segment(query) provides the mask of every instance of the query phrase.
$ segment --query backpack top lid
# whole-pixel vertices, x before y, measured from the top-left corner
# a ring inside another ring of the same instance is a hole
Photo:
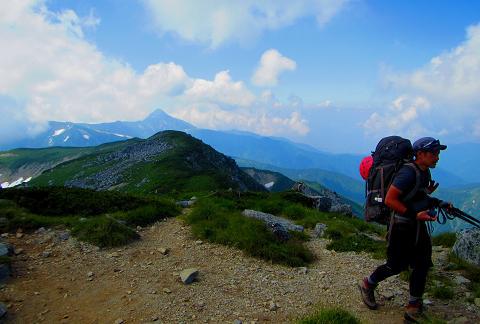
[[[389,136],[380,140],[376,147],[375,151],[371,153],[374,161],[374,167],[384,163],[391,163],[403,160],[411,160],[413,153],[413,149],[410,140],[403,138],[399,136]]]

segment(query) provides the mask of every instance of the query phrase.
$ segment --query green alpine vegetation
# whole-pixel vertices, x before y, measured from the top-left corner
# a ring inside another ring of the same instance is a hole
[[[358,219],[334,213],[324,213],[312,208],[313,200],[299,193],[291,191],[275,193],[222,191],[199,199],[192,212],[184,217],[192,227],[193,232],[197,237],[217,243],[238,247],[250,255],[274,262],[294,266],[303,266],[313,261],[312,253],[302,244],[308,238],[304,233],[291,232],[294,237],[286,242],[280,241],[258,220],[248,218],[241,215],[243,210],[250,209],[281,216],[307,228],[313,229],[317,223],[323,223],[327,225],[326,236],[332,240],[327,248],[339,251],[358,251],[373,252],[374,256],[381,257],[385,248],[385,242],[374,240],[370,236],[384,235],[384,230],[380,227],[366,223]]]
[[[138,196],[124,193],[104,191],[100,192],[86,189],[55,187],[39,188],[5,189],[0,190],[0,213],[3,217],[0,230],[7,231],[14,231],[20,228],[28,231],[37,229],[41,227],[62,227],[71,229],[73,235],[84,241],[103,247],[108,247],[126,244],[139,237],[133,228],[137,226],[144,226],[165,218],[173,217],[179,214],[179,210],[173,201],[150,196]]]

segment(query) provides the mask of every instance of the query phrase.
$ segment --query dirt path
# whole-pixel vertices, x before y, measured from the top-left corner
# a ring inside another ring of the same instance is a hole
[[[70,238],[65,241],[58,240],[58,233],[52,232],[24,235],[21,239],[11,234],[6,240],[24,251],[13,260],[14,276],[0,292],[0,300],[9,306],[6,322],[25,323],[122,323],[160,322],[165,323],[233,323],[236,319],[246,323],[280,323],[289,322],[315,311],[320,306],[339,306],[350,311],[366,323],[402,323],[403,304],[407,296],[407,283],[393,277],[383,284],[380,293],[391,298],[377,311],[369,311],[360,301],[356,283],[380,262],[362,254],[332,252],[325,249],[326,240],[313,240],[308,243],[319,259],[306,270],[276,265],[248,257],[236,249],[198,241],[191,236],[189,228],[177,219],[169,219],[139,231],[142,237],[140,241],[120,249],[100,250]],[[199,281],[186,286],[178,280],[178,271],[192,267],[200,269]],[[464,316],[467,321],[480,322],[480,316],[468,312],[460,306],[453,306],[448,316],[453,317]],[[165,256],[158,250],[163,247],[171,250]]]

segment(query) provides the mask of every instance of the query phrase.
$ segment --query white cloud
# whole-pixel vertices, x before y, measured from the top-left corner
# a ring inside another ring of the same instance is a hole
[[[202,79],[196,79],[191,87],[185,91],[185,95],[191,100],[196,101],[214,101],[219,103],[223,103],[228,105],[243,106],[245,107],[250,105],[255,101],[255,96],[245,87],[244,83],[240,81],[236,82],[232,82],[229,71],[222,71],[217,73],[213,81],[204,80]]]
[[[278,79],[280,74],[285,71],[292,71],[296,69],[296,62],[284,56],[274,49],[271,49],[264,52],[260,60],[259,66],[257,68],[252,78],[252,83],[258,86],[274,86],[278,83]]]
[[[152,16],[155,26],[160,33],[172,32],[189,41],[204,43],[214,48],[227,41],[233,40],[243,42],[250,40],[264,31],[278,29],[290,25],[300,18],[310,16],[315,16],[319,25],[324,25],[344,7],[348,0],[307,0],[287,1],[269,0],[265,1],[245,0],[241,1],[215,0],[205,0],[201,1],[191,0],[143,0],[146,9]]]
[[[280,116],[267,109],[258,109],[255,111],[247,110],[227,111],[214,104],[207,105],[195,105],[184,107],[179,107],[173,111],[173,115],[178,118],[185,120],[193,124],[206,128],[226,130],[235,129],[248,130],[260,134],[269,136],[272,135],[280,135],[284,136],[293,135],[305,135],[310,131],[307,120],[303,119],[298,111],[294,111],[284,116]]]
[[[424,116],[431,108],[429,101],[423,97],[416,97],[400,96],[393,101],[387,111],[382,114],[375,112],[362,124],[367,134],[378,134],[382,136],[394,133],[405,134],[411,137],[416,137],[420,134],[426,131],[421,124],[420,117]]]
[[[385,70],[385,81],[392,86],[395,90],[400,91],[408,97],[421,97],[428,101],[432,107],[429,112],[424,112],[421,120],[417,118],[420,111],[414,109],[410,110],[402,110],[402,114],[397,114],[398,119],[392,121],[385,117],[393,112],[380,116],[373,116],[364,124],[375,129],[375,124],[388,123],[391,129],[406,129],[410,120],[415,120],[414,124],[427,130],[433,134],[441,133],[459,137],[468,138],[475,137],[480,138],[480,134],[477,130],[475,122],[480,119],[480,111],[478,107],[480,103],[480,23],[467,28],[465,40],[459,45],[432,58],[422,67],[408,73],[393,72],[390,68]],[[413,129],[414,125],[408,128]]]
[[[396,87],[418,93],[428,97],[434,101],[454,104],[469,105],[473,103],[480,104],[480,24],[467,27],[467,35],[465,41],[455,48],[432,58],[424,67],[410,73],[392,73],[386,76],[387,80]]]
[[[107,57],[83,37],[84,28],[94,26],[100,22],[93,14],[86,18],[78,17],[74,11],[68,10],[56,13],[48,10],[44,1],[0,2],[0,112],[4,120],[15,120],[22,130],[16,132],[13,138],[3,134],[8,128],[2,123],[2,142],[22,135],[38,133],[44,128],[47,120],[65,120],[77,122],[100,122],[116,120],[137,120],[146,116],[152,109],[162,107],[171,113],[180,107],[217,107],[202,115],[217,122],[210,122],[197,118],[205,126],[223,127],[223,123],[242,129],[254,130],[267,128],[254,123],[265,123],[260,117],[261,113],[255,111],[261,101],[240,81],[233,80],[227,70],[216,74],[214,80],[196,79],[189,77],[182,67],[172,62],[152,64],[139,74],[126,63]],[[269,105],[264,105],[261,111],[283,129],[295,132],[305,132],[304,122],[298,114],[281,118],[268,113]],[[187,120],[197,120],[193,117]]]

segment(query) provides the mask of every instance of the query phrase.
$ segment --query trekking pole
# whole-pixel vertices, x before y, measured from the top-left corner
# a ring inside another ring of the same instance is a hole
[[[438,215],[437,222],[442,225],[446,223],[447,219],[449,220],[453,220],[454,218],[458,218],[478,228],[480,228],[480,220],[464,212],[459,209],[454,207],[450,208],[446,208],[438,206]]]

